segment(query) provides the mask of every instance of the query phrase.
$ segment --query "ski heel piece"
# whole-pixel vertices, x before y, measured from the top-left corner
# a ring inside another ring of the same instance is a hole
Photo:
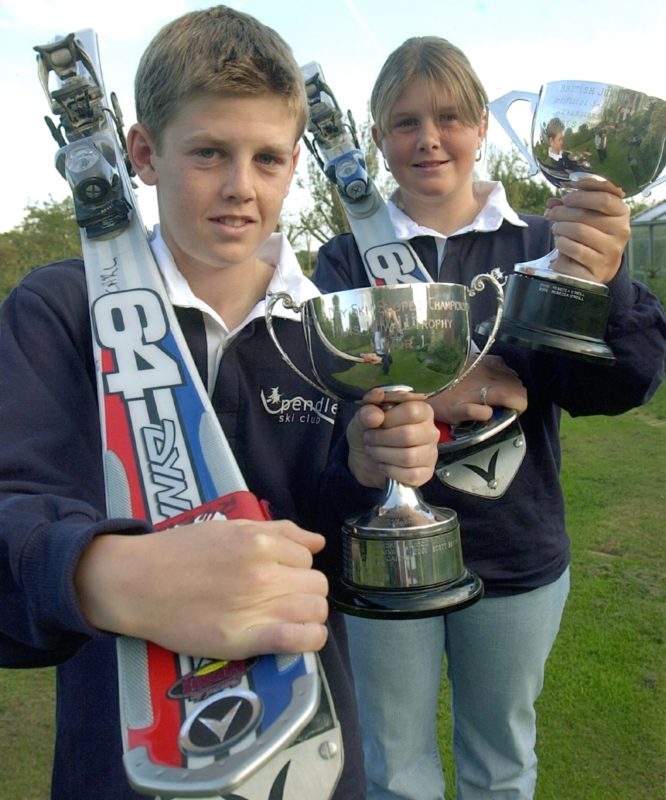
[[[56,167],[71,187],[77,221],[91,239],[108,236],[121,231],[128,225],[132,205],[124,195],[123,184],[117,162],[117,151],[112,137],[105,133],[108,124],[107,115],[112,113],[106,105],[100,71],[96,68],[92,58],[75,33],[70,34],[46,45],[37,46],[39,77],[53,113],[59,117],[61,123],[57,128],[50,118],[46,118],[48,127],[60,148],[56,154]],[[50,89],[51,72],[55,74],[58,88]],[[120,113],[118,103],[114,100],[114,108],[118,117]],[[122,125],[121,120],[116,119],[117,127]],[[123,143],[122,128],[119,132]]]

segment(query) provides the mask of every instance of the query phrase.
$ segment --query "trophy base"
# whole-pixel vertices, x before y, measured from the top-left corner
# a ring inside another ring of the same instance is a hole
[[[517,323],[505,320],[501,325],[496,338],[509,343],[521,345],[529,348],[559,354],[563,353],[580,360],[597,363],[601,362],[610,365],[615,362],[615,357],[611,349],[601,340],[593,341],[571,335],[557,334],[535,328],[525,327]],[[492,321],[487,321],[476,327],[477,332],[485,336],[492,326]]]
[[[610,304],[607,286],[551,272],[549,276],[514,272],[507,278],[504,312],[496,338],[501,340],[539,350],[565,354],[578,359],[598,363],[612,364],[615,360],[612,350],[603,340]],[[487,320],[476,327],[476,332],[488,337],[493,327],[493,320]]]
[[[380,619],[414,619],[442,615],[460,610],[480,600],[483,595],[483,583],[476,574],[466,568],[458,579],[440,585],[422,589],[376,590],[354,585],[340,578],[333,584],[329,598],[332,605],[338,610],[349,615]]]

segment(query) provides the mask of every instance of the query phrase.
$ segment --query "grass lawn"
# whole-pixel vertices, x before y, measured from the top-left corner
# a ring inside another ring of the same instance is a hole
[[[648,406],[614,418],[597,417],[562,420],[563,482],[567,498],[567,520],[572,543],[572,588],[559,635],[547,667],[545,688],[538,702],[538,743],[539,772],[536,800],[655,800],[666,797],[666,665],[664,645],[666,630],[664,575],[666,548],[664,515],[666,505],[666,390],[663,386]],[[442,751],[448,778],[447,800],[454,798],[450,745],[447,687],[443,688],[440,711]]]
[[[0,670],[0,800],[48,800],[54,732],[53,713],[55,695],[54,671],[50,669],[20,670]]]
[[[664,572],[666,548],[664,516],[666,505],[666,388],[662,388],[649,405],[616,418],[564,419],[562,436],[564,459],[563,480],[568,500],[568,521],[573,547],[572,589],[559,636],[548,666],[545,689],[539,701],[539,777],[536,800],[659,800],[665,797],[666,731]],[[0,670],[0,800],[47,800],[53,737],[53,671],[49,670]],[[450,760],[447,697],[443,690],[440,713],[442,750],[449,777],[448,800],[454,797]]]

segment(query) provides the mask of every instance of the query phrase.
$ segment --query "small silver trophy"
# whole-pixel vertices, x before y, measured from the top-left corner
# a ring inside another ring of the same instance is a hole
[[[503,296],[499,270],[475,277],[470,288],[457,284],[415,283],[354,289],[328,294],[297,304],[287,292],[268,295],[265,320],[270,335],[285,361],[309,384],[338,401],[361,402],[366,393],[377,386],[384,389],[386,403],[392,404],[411,399],[425,399],[455,385],[467,375],[492,346],[502,316]],[[437,615],[463,607],[482,597],[483,582],[463,564],[458,517],[454,510],[427,506],[416,490],[389,479],[379,504],[373,509],[345,522],[342,533],[343,563],[340,579],[331,587],[331,601],[341,610],[354,615],[384,618],[405,618]],[[272,315],[277,302],[300,314],[314,380],[303,373],[292,361],[275,334]],[[485,346],[468,368],[464,368],[472,347],[468,300],[488,282],[497,294],[497,316]]]
[[[607,180],[622,188],[628,198],[640,192],[646,194],[666,177],[659,177],[666,166],[666,104],[663,100],[612,84],[577,81],[559,81],[544,84],[539,93],[511,92],[490,103],[489,108],[531,167],[532,174],[540,172],[560,190],[575,190],[577,182],[584,178]],[[556,249],[541,259],[516,265],[506,284],[504,316],[497,338],[539,349],[564,352],[588,361],[613,363],[613,352],[603,340],[610,306],[609,290],[605,285],[558,270],[558,253]],[[529,101],[532,115],[531,141],[527,147],[507,118],[508,109],[517,101]],[[484,323],[479,330],[490,329],[490,323]]]

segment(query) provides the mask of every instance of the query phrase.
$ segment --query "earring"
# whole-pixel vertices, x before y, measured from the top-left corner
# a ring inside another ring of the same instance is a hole
[[[478,164],[482,159],[482,148],[480,145],[477,149],[475,160]]]
[[[378,151],[382,158],[384,168],[387,172],[391,172],[385,156],[381,147],[379,144],[376,144],[377,151]]]

